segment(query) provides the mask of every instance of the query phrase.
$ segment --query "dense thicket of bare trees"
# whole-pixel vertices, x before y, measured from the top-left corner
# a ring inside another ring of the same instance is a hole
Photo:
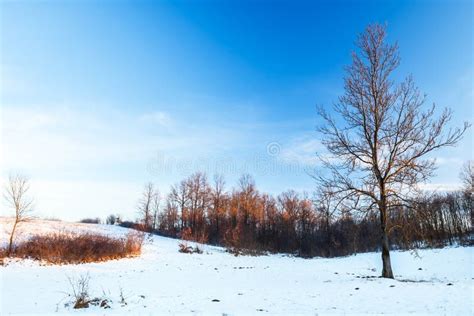
[[[364,213],[356,212],[343,206],[326,194],[318,194],[311,196],[290,191],[284,192],[276,197],[260,192],[251,177],[247,175],[243,176],[234,188],[225,189],[225,182],[221,176],[215,177],[211,184],[204,173],[195,173],[172,187],[170,193],[165,199],[158,216],[157,232],[166,236],[179,237],[186,235],[186,239],[226,246],[235,251],[243,251],[256,252],[263,251],[291,253],[306,257],[313,256],[338,256],[381,249],[378,234],[380,230],[380,213],[375,210]],[[471,227],[470,214],[472,210],[470,196],[463,191],[449,193],[420,195],[408,205],[401,205],[388,211],[388,223],[387,232],[391,237],[391,248],[408,249],[414,247],[436,247],[452,243],[467,243]]]
[[[333,108],[335,116],[321,108],[319,112],[325,123],[319,130],[322,135],[322,142],[326,148],[329,156],[321,158],[327,172],[317,176],[321,186],[328,188],[340,202],[351,203],[351,209],[359,209],[367,213],[377,210],[379,214],[381,243],[383,267],[382,277],[393,278],[389,249],[389,216],[393,212],[407,206],[406,202],[413,198],[413,194],[418,184],[427,180],[432,174],[435,168],[434,161],[425,156],[442,147],[456,145],[469,125],[465,123],[464,127],[452,129],[448,127],[452,112],[446,108],[437,118],[434,106],[424,109],[424,98],[410,77],[398,84],[393,81],[393,73],[400,63],[398,47],[387,43],[385,27],[375,24],[367,27],[366,31],[359,36],[356,43],[358,51],[353,53],[351,65],[345,69],[347,73],[344,82],[344,93]]]

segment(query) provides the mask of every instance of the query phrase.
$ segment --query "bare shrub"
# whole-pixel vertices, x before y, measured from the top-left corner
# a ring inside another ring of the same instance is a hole
[[[196,245],[194,248],[194,253],[201,254],[203,253],[203,250],[198,246],[200,245]]]
[[[87,275],[82,275],[76,280],[68,276],[68,280],[71,288],[74,306],[73,304],[73,309],[88,308],[90,301],[89,292],[89,284],[90,278],[89,274],[85,274]]]
[[[184,253],[194,254],[192,253],[202,254],[203,252],[203,251],[198,245],[194,246],[190,246],[185,242],[179,244],[179,252]]]
[[[46,235],[37,235],[18,245],[14,249],[12,256],[20,258],[29,258],[37,260],[43,260],[50,263],[57,264],[86,263],[110,260],[139,255],[140,254],[144,236],[138,232],[130,232],[125,238],[117,238],[96,234],[53,233]]]
[[[126,301],[127,299],[124,294],[123,289],[121,286],[119,289],[119,295],[120,299],[119,303],[123,306],[121,307],[128,305],[127,301]]]
[[[188,243],[187,242],[183,242],[179,244],[179,252],[184,253],[193,253],[193,247],[188,245]]]
[[[100,224],[101,222],[100,218],[85,218],[79,221],[80,223],[93,224]]]
[[[87,308],[91,305],[100,307],[106,309],[110,308],[110,300],[105,297],[105,292],[103,297],[97,297],[91,298],[89,291],[89,284],[90,278],[89,273],[85,275],[81,275],[78,279],[76,279],[69,277],[68,278],[72,293],[68,295],[72,297],[72,302],[66,304],[66,307],[72,303],[74,309],[80,309]]]
[[[125,252],[129,255],[138,255],[141,253],[141,249],[143,244],[145,235],[143,232],[135,231],[131,231],[126,235],[125,242]]]
[[[190,241],[195,241],[196,237],[193,233],[191,229],[192,228],[187,227],[189,228],[184,229],[181,235],[182,240],[184,241],[179,244],[179,252],[184,253],[190,253],[188,254],[196,253],[201,254],[204,252],[203,251],[198,245],[192,246],[187,242]],[[206,237],[202,236],[200,236],[198,241],[196,242],[200,242],[204,243],[207,242],[207,235]]]
[[[110,214],[106,219],[106,221],[105,221],[107,225],[115,225],[117,221],[117,219],[116,215],[112,214]]]
[[[179,252],[184,253],[194,254],[192,253],[202,254],[203,252],[203,251],[198,245],[192,246],[190,245],[186,242],[181,242],[179,245]]]
[[[134,222],[130,221],[123,221],[119,223],[120,228],[121,227],[128,228],[139,230],[141,230],[140,225]]]

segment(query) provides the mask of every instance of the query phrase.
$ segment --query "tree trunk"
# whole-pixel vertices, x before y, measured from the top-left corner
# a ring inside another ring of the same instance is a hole
[[[382,273],[382,277],[387,278],[394,278],[391,266],[390,252],[388,235],[386,227],[386,209],[385,205],[381,205],[380,215],[381,217],[381,230],[382,236],[381,240],[382,242],[382,260],[383,266]]]
[[[215,237],[216,239],[216,243],[218,243],[220,238],[218,237],[220,237],[219,234],[219,216],[217,213],[216,218],[216,233],[215,231],[216,235]]]
[[[17,223],[18,225],[18,220],[16,219],[10,236],[8,249],[7,256],[10,256],[13,249],[13,244],[14,234],[16,229]]]
[[[331,233],[329,219],[329,217],[330,215],[328,211],[326,214],[326,255],[327,257],[331,257]]]
[[[388,235],[385,229],[383,229],[382,232],[382,260],[383,264],[382,277],[387,278],[394,278],[391,266],[391,262],[389,248],[389,244]]]

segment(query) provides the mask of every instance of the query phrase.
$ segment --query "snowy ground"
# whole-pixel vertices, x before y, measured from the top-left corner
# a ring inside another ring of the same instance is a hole
[[[110,315],[115,314],[226,314],[293,314],[427,314],[474,315],[473,262],[474,248],[453,248],[418,251],[418,257],[409,252],[392,252],[392,258],[396,281],[377,278],[380,274],[380,255],[375,253],[332,259],[303,259],[280,255],[253,257],[235,257],[226,253],[222,248],[206,246],[204,254],[182,254],[177,251],[179,241],[155,236],[145,246],[141,257],[98,263],[77,265],[49,266],[30,261],[9,261],[6,266],[0,267],[1,289],[0,314],[29,314],[86,313]],[[106,296],[112,301],[110,310],[94,307],[84,310],[74,310],[65,306],[70,290],[68,277],[77,278],[88,273],[90,277],[91,296]],[[21,225],[22,238],[27,238],[31,232],[40,233],[55,230],[92,230],[115,235],[125,234],[128,230],[113,226],[41,221]],[[7,235],[5,231],[9,224],[5,218],[1,219],[0,241],[5,242]],[[120,304],[120,289],[122,289],[127,304]]]

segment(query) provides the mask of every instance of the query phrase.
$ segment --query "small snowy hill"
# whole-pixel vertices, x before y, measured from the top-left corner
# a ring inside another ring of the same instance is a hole
[[[129,230],[121,227],[109,225],[101,225],[81,223],[74,223],[58,221],[36,219],[29,222],[19,224],[15,239],[18,241],[24,240],[33,235],[38,235],[56,232],[68,232],[79,233],[83,232],[96,233],[118,237],[125,236]],[[7,241],[14,221],[14,219],[10,217],[0,217],[0,241],[3,243]]]
[[[472,315],[474,311],[473,264],[473,247],[452,248],[418,251],[418,255],[408,252],[392,252],[392,258],[396,281],[378,278],[380,274],[380,253],[370,253],[335,259],[304,259],[281,255],[251,257],[230,255],[218,247],[204,246],[204,254],[183,254],[178,252],[178,240],[154,236],[148,239],[140,257],[92,264],[53,266],[44,266],[32,261],[9,261],[7,265],[0,268],[1,285],[0,314],[53,314],[59,313],[128,314],[224,314],[355,314],[359,313],[382,314],[431,314]],[[127,229],[113,226],[37,220],[20,225],[19,231],[21,240],[31,235],[61,230],[66,231],[90,231],[119,236],[127,233]],[[91,296],[106,297],[112,302],[110,310],[94,307],[84,310],[74,310],[64,305],[70,299],[66,294],[71,292],[68,278],[76,278],[89,273]],[[6,241],[11,222],[5,218],[0,218],[0,239],[3,245]]]

